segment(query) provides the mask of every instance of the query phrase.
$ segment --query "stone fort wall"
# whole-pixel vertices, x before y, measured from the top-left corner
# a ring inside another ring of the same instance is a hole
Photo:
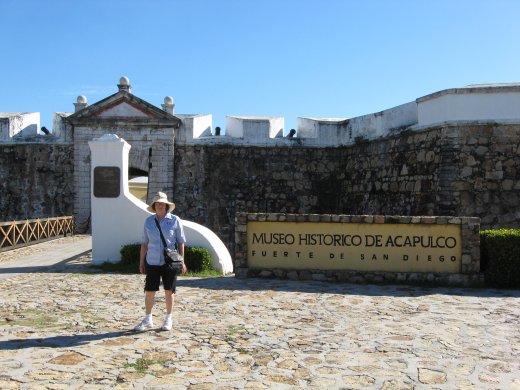
[[[520,227],[520,126],[511,124],[438,125],[424,130],[335,148],[307,147],[294,143],[272,147],[229,144],[196,145],[182,144],[175,146],[173,196],[177,205],[176,212],[183,218],[200,223],[215,231],[231,249],[234,238],[234,221],[236,212],[376,215],[437,215],[481,217],[481,228]],[[33,143],[1,144],[0,163],[1,220],[9,220],[73,214],[74,184],[74,148],[72,144]]]
[[[481,228],[507,227],[520,226],[520,125],[483,124],[463,126],[437,126],[421,131],[335,148],[316,148],[294,145],[273,147],[224,145],[176,145],[175,165],[175,198],[179,215],[207,226],[214,231],[230,246],[234,241],[234,221],[236,212],[314,214],[462,216],[481,217]]]
[[[226,144],[218,145],[176,145],[174,196],[177,205],[177,212],[181,217],[203,224],[216,232],[230,247],[233,243],[235,212],[380,215],[439,215],[480,217],[482,228],[520,226],[520,126],[513,125],[484,124],[463,126],[438,126],[425,130],[337,148],[303,147],[294,142],[288,146],[267,147]],[[0,194],[3,220],[72,215],[74,198],[73,157],[73,144],[21,143],[0,145]]]
[[[73,183],[73,144],[23,143],[19,144],[0,144],[0,221],[7,221],[72,215],[73,209],[74,188]]]

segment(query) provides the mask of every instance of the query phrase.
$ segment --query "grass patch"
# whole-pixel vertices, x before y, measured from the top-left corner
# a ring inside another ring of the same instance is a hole
[[[205,269],[207,270],[202,270],[197,272],[189,271],[185,274],[181,276],[194,277],[202,277],[206,278],[215,277],[222,277],[223,275],[219,272],[217,270],[211,269]]]
[[[140,373],[149,373],[147,370],[151,365],[158,364],[164,367],[167,361],[163,360],[150,360],[142,358],[138,358],[135,363],[127,363],[122,366],[126,369],[131,368]]]
[[[39,329],[57,330],[69,328],[73,326],[69,322],[59,323],[60,316],[52,314],[49,314],[49,312],[38,309],[29,309],[22,312],[16,313],[17,317],[12,321],[7,322],[3,323],[4,325],[15,326],[21,326]]]
[[[245,329],[243,325],[239,324],[240,325],[234,325],[230,326],[227,330],[227,333],[224,338],[227,343],[234,343],[236,338],[240,337],[245,331]]]
[[[88,308],[80,308],[75,311],[56,311],[55,313],[51,313],[47,310],[32,308],[12,313],[7,316],[11,319],[4,322],[0,322],[0,326],[21,326],[41,330],[61,330],[74,328],[77,321],[83,322],[84,323],[95,324],[104,319],[103,318],[95,314]]]
[[[227,329],[228,333],[228,335],[232,336],[235,335],[242,333],[243,333],[244,329],[244,326],[242,325],[232,325]]]

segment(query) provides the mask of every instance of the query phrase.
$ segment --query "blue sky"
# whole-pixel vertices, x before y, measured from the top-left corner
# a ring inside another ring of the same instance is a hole
[[[73,111],[77,95],[85,95],[91,104],[115,93],[120,76],[129,76],[134,94],[159,107],[167,95],[174,96],[177,114],[213,114],[213,126],[225,127],[225,115],[258,116],[284,116],[286,131],[295,126],[297,117],[354,117],[390,108],[440,90],[480,83],[520,82],[520,0],[394,0],[261,0],[141,0],[0,0],[0,112],[41,111],[41,124],[52,128],[52,112]]]

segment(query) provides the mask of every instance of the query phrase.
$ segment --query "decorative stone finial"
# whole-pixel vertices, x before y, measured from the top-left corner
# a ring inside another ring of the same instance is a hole
[[[77,99],[76,103],[74,103],[75,108],[75,112],[77,112],[87,107],[88,106],[87,99],[84,95],[81,95],[77,97]]]
[[[124,76],[120,78],[118,86],[119,90],[120,91],[124,91],[130,93],[131,93],[131,86],[128,77]]]
[[[173,115],[175,106],[174,99],[170,96],[166,96],[164,99],[164,103],[162,104],[162,108],[164,111],[169,113]]]

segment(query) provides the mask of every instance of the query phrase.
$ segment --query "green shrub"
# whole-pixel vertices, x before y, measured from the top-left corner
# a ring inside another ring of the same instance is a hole
[[[189,247],[185,246],[185,263],[188,269],[189,275],[198,276],[197,272],[203,276],[214,276],[219,273],[213,271],[210,252],[207,249],[198,247]],[[137,243],[135,244],[129,244],[122,246],[120,251],[121,257],[121,262],[115,264],[105,263],[101,265],[101,268],[106,271],[115,271],[129,273],[139,273],[140,249],[141,245]]]
[[[123,247],[120,250],[121,257],[121,261],[117,263],[106,262],[97,266],[99,268],[107,272],[132,273],[139,273],[140,249],[140,244],[138,243],[121,246]]]
[[[481,271],[484,272],[487,285],[495,287],[508,288],[520,288],[520,229],[500,229],[496,230],[489,230],[481,231],[480,235],[481,241]]]
[[[125,264],[130,265],[134,264],[138,267],[139,266],[140,256],[140,250],[141,244],[135,243],[137,244],[129,244],[122,247],[120,251],[121,257],[121,264]]]
[[[196,272],[207,271],[212,269],[211,257],[210,253],[207,249],[203,248],[195,247],[185,247],[185,262],[186,266],[190,272]]]

